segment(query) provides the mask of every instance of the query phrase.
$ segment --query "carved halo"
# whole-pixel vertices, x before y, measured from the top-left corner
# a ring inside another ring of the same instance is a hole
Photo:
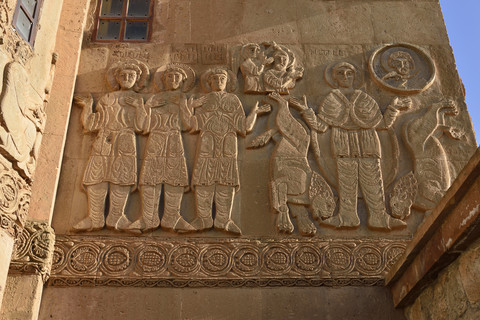
[[[167,70],[175,70],[175,69],[183,71],[185,77],[182,88],[182,92],[187,92],[191,90],[195,84],[195,73],[193,69],[189,66],[185,65],[186,64],[171,63],[158,68],[154,75],[154,85],[157,90],[162,91],[164,90],[163,79],[164,75]]]
[[[114,91],[119,90],[119,85],[116,79],[116,73],[121,69],[132,69],[137,71],[137,79],[135,85],[133,89],[135,91],[139,91],[145,87],[146,83],[149,78],[150,74],[149,69],[146,64],[137,60],[130,59],[132,60],[120,61],[115,63],[111,66],[106,74],[106,81],[109,88]]]
[[[217,73],[222,71],[227,73],[227,82],[226,91],[228,92],[232,92],[236,89],[237,85],[237,81],[236,77],[232,71],[227,69],[223,67],[219,67],[217,68],[213,68],[209,69],[202,74],[200,79],[202,87],[205,92],[211,92],[212,90],[208,82],[208,79],[210,75]]]
[[[333,69],[338,66],[342,64],[346,65],[345,66],[349,65],[353,67],[355,72],[355,75],[354,88],[357,89],[361,87],[363,83],[363,77],[357,65],[351,62],[344,61],[340,62],[336,61],[331,63],[325,68],[324,73],[324,77],[326,82],[333,88],[337,89],[339,87],[338,86],[335,82],[332,77]]]
[[[433,61],[426,51],[414,45],[402,43],[396,44],[388,44],[377,49],[371,56],[369,62],[369,71],[373,80],[381,87],[399,94],[410,95],[422,92],[429,88],[434,82],[436,75],[436,69]],[[397,74],[389,63],[390,57],[395,54],[404,56],[409,62],[413,71],[403,78],[399,79],[395,75]],[[386,78],[391,73],[391,79]]]

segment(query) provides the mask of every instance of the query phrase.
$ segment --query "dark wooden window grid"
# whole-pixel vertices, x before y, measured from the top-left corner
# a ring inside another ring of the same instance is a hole
[[[12,22],[13,27],[20,36],[23,39],[27,42],[33,47],[34,45],[38,28],[38,24],[41,8],[44,0],[37,0],[35,7],[32,14],[30,14],[24,3],[24,0],[18,0],[16,6]],[[23,34],[19,29],[21,29],[17,26],[19,15],[22,11],[23,12],[31,24],[30,32],[29,32],[28,36]]]
[[[96,22],[92,37],[92,42],[103,42],[107,43],[118,42],[149,42],[151,37],[154,6],[154,0],[149,0],[149,13],[147,17],[131,16],[127,16],[128,10],[130,4],[130,0],[124,0],[123,5],[122,12],[121,16],[101,16],[102,6],[105,0],[99,0],[97,6]],[[97,39],[99,25],[101,21],[120,21],[121,25],[118,39]],[[147,22],[147,34],[145,39],[125,39],[126,24],[131,21],[134,22]]]

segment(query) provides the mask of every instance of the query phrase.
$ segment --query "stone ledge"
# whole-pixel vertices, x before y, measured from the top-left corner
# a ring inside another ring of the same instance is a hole
[[[480,148],[479,148],[457,178],[438,205],[419,227],[412,240],[408,245],[405,253],[386,275],[385,281],[387,285],[391,287],[395,307],[403,307],[411,304],[422,291],[437,275],[443,269],[453,261],[473,242],[480,236]]]
[[[70,236],[58,236],[56,241],[51,275],[48,284],[54,286],[110,286],[175,287],[225,287],[306,286],[340,286],[351,285],[362,286],[383,285],[385,274],[404,252],[408,240],[374,239],[360,239],[344,240],[291,238],[287,239],[199,239],[183,241],[152,237],[138,238],[126,237]]]

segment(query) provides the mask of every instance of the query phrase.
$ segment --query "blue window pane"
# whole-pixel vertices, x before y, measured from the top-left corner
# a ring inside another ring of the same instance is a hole
[[[23,0],[22,2],[23,6],[28,14],[32,17],[36,16],[35,15],[35,9],[37,4],[37,0]]]
[[[25,13],[21,8],[18,12],[18,14],[15,27],[25,40],[29,41],[32,28],[32,23]]]
[[[130,0],[129,3],[127,16],[132,17],[146,17],[149,15],[150,1],[151,0]]]
[[[101,12],[100,16],[106,16],[110,17],[115,16],[122,16],[123,10],[124,0],[102,0]]]
[[[147,38],[148,26],[148,22],[146,21],[128,21],[126,22],[125,35],[125,40],[146,40]]]
[[[119,20],[100,20],[99,23],[97,33],[97,40],[118,40],[119,38],[121,25],[121,21]]]

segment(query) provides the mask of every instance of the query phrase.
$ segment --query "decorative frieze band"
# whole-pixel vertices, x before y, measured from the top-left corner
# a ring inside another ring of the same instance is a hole
[[[12,260],[10,264],[10,273],[17,273],[40,274],[45,282],[49,278],[52,262],[52,258],[54,250],[55,238],[54,230],[46,222],[39,222],[27,221],[23,230],[15,240],[15,250],[12,256]]]
[[[99,286],[183,287],[302,286],[382,285],[385,274],[405,251],[407,240],[366,239],[344,240],[300,239],[190,239],[182,241],[151,237],[145,238],[121,237],[69,236],[58,236],[55,245],[52,269],[49,284],[55,286]]]

